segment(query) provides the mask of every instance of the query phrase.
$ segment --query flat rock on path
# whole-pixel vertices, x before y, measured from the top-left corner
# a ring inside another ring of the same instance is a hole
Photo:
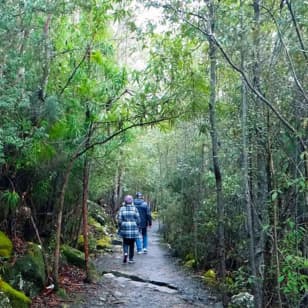
[[[198,278],[193,277],[176,264],[176,259],[171,257],[167,247],[160,242],[158,221],[148,230],[148,237],[149,245],[147,254],[135,255],[135,264],[122,264],[122,246],[114,246],[114,250],[112,254],[107,254],[98,258],[95,263],[99,272],[102,273],[102,277],[96,288],[90,288],[85,299],[82,304],[74,305],[70,307],[82,308],[89,307],[93,308],[102,307],[138,307],[142,308],[149,307],[179,307],[210,307],[221,308],[222,304],[217,302],[216,298],[210,295],[210,293]]]

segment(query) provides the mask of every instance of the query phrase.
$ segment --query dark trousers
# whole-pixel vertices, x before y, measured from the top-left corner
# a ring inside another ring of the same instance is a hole
[[[129,260],[132,260],[134,256],[134,247],[135,239],[129,238],[123,238],[123,248],[124,254],[127,253],[129,257]]]

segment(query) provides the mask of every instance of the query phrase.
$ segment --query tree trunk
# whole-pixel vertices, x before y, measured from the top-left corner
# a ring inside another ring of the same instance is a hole
[[[246,208],[247,223],[249,238],[249,252],[250,268],[252,276],[255,277],[257,276],[255,256],[255,244],[253,224],[253,211],[252,206],[251,193],[249,179],[249,162],[247,140],[247,94],[246,87],[244,81],[242,81],[242,135],[243,167],[242,165],[243,171],[244,192]],[[253,284],[254,293],[258,292],[256,291],[257,286],[255,282]]]
[[[256,191],[254,196],[256,206],[254,211],[252,211],[252,220],[254,232],[254,253],[256,277],[254,275],[254,289],[255,307],[259,308],[263,307],[263,288],[264,266],[264,250],[266,241],[263,226],[268,224],[268,211],[267,207],[268,195],[268,178],[267,180],[268,169],[266,152],[267,148],[267,136],[265,112],[265,107],[260,100],[256,97],[254,106],[256,115],[255,120],[255,136],[256,140],[255,155],[255,162],[256,172],[255,179],[256,183],[255,187]],[[257,89],[259,93],[262,93],[261,84],[261,72],[260,49],[260,14],[261,0],[254,0],[253,4],[254,12],[253,47],[252,45],[253,55],[253,86]]]
[[[43,49],[45,60],[44,58],[45,61],[43,65],[43,74],[40,87],[42,92],[42,96],[45,97],[45,93],[48,82],[48,79],[50,71],[50,45],[51,45],[49,41],[49,30],[51,19],[51,14],[48,14],[47,19],[44,26],[44,49]]]
[[[257,273],[255,255],[255,237],[253,225],[253,207],[251,197],[251,187],[249,171],[248,130],[247,120],[248,116],[247,95],[247,90],[245,82],[242,77],[241,97],[242,107],[242,150],[243,155],[242,170],[243,181],[246,210],[247,225],[249,237],[249,259],[251,275],[254,277],[257,277]],[[244,69],[245,63],[244,54],[246,52],[242,43],[241,48],[241,69]],[[243,1],[240,2],[241,18],[241,25],[242,29],[244,28],[243,17]],[[257,290],[258,286],[254,280],[253,283],[253,291],[255,295],[258,291]],[[245,34],[241,31],[241,40],[243,44],[244,39]]]
[[[89,170],[89,163],[87,155],[86,154],[84,159],[83,180],[83,189],[82,206],[83,228],[84,248],[85,258],[86,280],[86,282],[91,282],[91,277],[89,269],[89,243],[88,216],[88,210],[87,203],[88,197],[89,175],[90,171]]]
[[[62,186],[59,199],[58,206],[59,207],[57,219],[56,234],[56,244],[54,256],[53,277],[54,282],[55,286],[55,290],[59,289],[58,288],[59,276],[58,277],[59,271],[60,247],[61,242],[62,220],[64,206],[64,202],[66,190],[68,184],[70,173],[72,169],[75,158],[71,158],[69,162],[65,172]]]
[[[274,197],[276,198],[272,198],[272,214],[273,236],[273,255],[274,261],[273,259],[276,269],[275,286],[276,290],[275,299],[277,299],[277,307],[282,308],[282,302],[281,295],[280,291],[281,287],[279,280],[280,274],[280,265],[278,245],[278,235],[277,231],[278,225],[278,219],[279,215],[278,210],[278,197]],[[269,161],[270,171],[271,187],[271,191],[275,192],[277,191],[277,187],[275,177],[275,172],[273,159],[272,154],[270,150],[270,141],[269,143]],[[276,305],[276,303],[272,304]]]
[[[123,171],[123,167],[120,158],[120,160],[117,161],[117,166],[114,179],[114,183],[113,200],[113,214],[115,217],[115,215],[119,209],[121,204],[122,194],[122,183]],[[121,154],[120,153],[120,157],[121,159]]]
[[[218,140],[216,122],[216,113],[215,109],[216,101],[216,51],[217,49],[215,43],[209,38],[209,48],[210,70],[210,92],[209,107],[210,127],[210,131],[212,146],[213,165],[215,177],[216,187],[216,200],[217,204],[218,226],[218,246],[219,268],[219,275],[223,282],[225,279],[225,250],[224,227],[224,205],[222,187],[222,179],[218,155]],[[214,9],[214,5],[211,1],[207,1],[209,10],[209,27],[212,35],[214,34],[215,22]]]

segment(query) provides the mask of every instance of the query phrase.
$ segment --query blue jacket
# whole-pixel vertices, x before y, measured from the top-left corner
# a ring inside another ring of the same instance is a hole
[[[138,238],[139,234],[139,228],[140,218],[138,210],[136,208],[133,204],[124,204],[120,209],[117,217],[119,228],[119,235],[123,237],[124,238]]]
[[[139,213],[140,217],[140,222],[139,227],[141,228],[145,228],[152,225],[152,220],[150,207],[148,206],[147,202],[146,202],[142,199],[137,198],[137,199],[134,200],[134,204],[136,207]]]

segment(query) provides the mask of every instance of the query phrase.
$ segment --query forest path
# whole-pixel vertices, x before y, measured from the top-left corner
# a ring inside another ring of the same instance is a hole
[[[142,308],[149,307],[172,307],[176,308],[183,307],[214,307],[219,308],[223,305],[217,302],[216,298],[212,296],[197,277],[193,277],[176,264],[176,259],[171,257],[170,253],[165,245],[161,243],[159,233],[159,225],[156,221],[148,231],[149,243],[149,254],[135,255],[135,264],[122,264],[122,250],[121,245],[114,246],[113,253],[99,257],[95,262],[98,270],[102,275],[97,287],[89,291],[83,303],[73,307],[83,308],[88,307],[94,308],[103,307],[138,307]]]

